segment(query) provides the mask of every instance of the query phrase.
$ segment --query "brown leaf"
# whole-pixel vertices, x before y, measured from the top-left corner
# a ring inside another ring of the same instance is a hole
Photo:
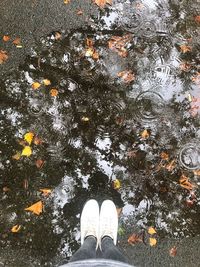
[[[3,192],[7,193],[7,192],[11,191],[9,187],[5,186],[3,188]]]
[[[143,242],[143,241],[140,235],[136,234],[131,234],[133,235],[129,236],[128,241],[129,244],[133,245],[139,242]]]
[[[101,8],[105,8],[106,4],[112,5],[112,0],[93,0],[93,2]]]
[[[0,50],[0,64],[6,63],[4,62],[8,59],[8,55],[6,51],[2,50]]]
[[[128,51],[126,47],[129,42],[131,41],[132,37],[132,35],[131,34],[127,34],[121,37],[122,36],[112,36],[110,40],[108,42],[108,47],[112,50],[118,53],[119,56],[123,57],[127,57],[128,53]]]
[[[194,186],[193,184],[189,182],[189,178],[184,175],[182,175],[179,180],[180,186],[181,186],[186,189],[190,191],[191,190],[195,187]]]
[[[200,23],[200,15],[196,15],[198,16],[194,16],[196,17],[194,18],[197,23]]]
[[[86,38],[86,46],[87,46],[85,54],[86,57],[91,57],[96,60],[100,59],[99,58],[99,54],[94,47],[94,41],[90,38]]]
[[[56,32],[55,35],[55,40],[60,40],[62,38],[62,34],[60,32]]]
[[[64,4],[69,4],[71,0],[64,0]]]
[[[174,169],[176,165],[175,160],[176,159],[173,160],[168,164],[164,167],[170,172]]]
[[[21,38],[17,37],[13,42],[13,44],[15,44],[17,46],[21,44]]]
[[[169,252],[170,256],[175,257],[177,254],[177,247],[175,246],[171,248]]]
[[[194,175],[200,176],[200,170],[195,170],[193,171]]]
[[[22,153],[18,152],[16,154],[12,156],[12,159],[19,160],[21,158],[21,154]]]
[[[41,193],[45,196],[47,196],[53,191],[51,189],[43,188],[45,189],[41,189],[38,191],[43,192]]]
[[[169,160],[169,156],[166,152],[162,152],[161,155],[160,155],[163,160]]]
[[[129,83],[135,80],[135,76],[133,72],[131,70],[128,70],[120,72],[117,74],[117,76],[122,78],[123,79],[125,83]]]
[[[80,9],[78,10],[77,11],[77,15],[82,15],[83,13],[84,12]]]
[[[45,162],[41,159],[37,159],[35,163],[38,169],[41,169],[43,167],[44,163]]]
[[[8,42],[10,40],[10,36],[6,35],[3,36],[3,41],[6,42]]]
[[[41,145],[43,143],[42,139],[38,138],[40,137],[35,136],[33,142],[35,145]]]
[[[24,209],[26,210],[24,211],[30,211],[35,214],[37,215],[41,215],[39,214],[42,213],[43,207],[42,201],[39,201],[29,207]]]

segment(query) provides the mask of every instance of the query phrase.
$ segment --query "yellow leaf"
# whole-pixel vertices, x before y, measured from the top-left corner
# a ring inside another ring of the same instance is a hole
[[[117,179],[113,181],[113,188],[117,190],[120,189],[121,185],[121,182]]]
[[[81,118],[81,121],[85,122],[89,122],[89,118],[84,116]]]
[[[24,211],[30,211],[37,215],[41,215],[39,214],[42,213],[43,207],[42,201],[39,201],[29,207],[24,209],[26,210]]]
[[[16,233],[19,232],[20,228],[21,230],[21,225],[16,225],[12,227],[11,231],[12,233]]]
[[[44,85],[47,86],[51,84],[51,81],[47,79],[44,79],[43,82]]]
[[[45,188],[43,189],[39,189],[40,193],[41,191],[44,196],[48,196],[52,191],[53,190]]]
[[[12,156],[13,159],[18,160],[21,158],[21,154],[22,153],[18,152],[16,154]]]
[[[32,154],[32,150],[30,146],[25,146],[23,150],[22,149],[22,154],[20,155],[24,156],[27,156],[28,157]]]
[[[157,244],[157,240],[154,238],[149,238],[149,242],[150,246],[155,246]]]
[[[141,131],[141,136],[143,139],[147,139],[150,135],[147,129],[145,129],[142,133]]]
[[[153,227],[149,227],[148,229],[148,233],[151,235],[155,234],[156,232],[156,231]]]
[[[64,4],[69,4],[70,2],[70,0],[64,0]]]
[[[30,145],[32,142],[34,135],[34,133],[30,132],[26,133],[24,136],[24,140],[27,141],[28,144]]]
[[[41,85],[39,82],[35,82],[32,84],[32,88],[35,90],[38,89]]]

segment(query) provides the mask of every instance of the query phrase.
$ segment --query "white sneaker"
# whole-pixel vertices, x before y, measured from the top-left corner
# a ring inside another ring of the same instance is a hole
[[[108,236],[112,238],[115,245],[116,245],[117,241],[118,222],[118,216],[115,204],[110,200],[106,200],[102,203],[100,212],[99,235],[99,245],[101,248],[101,241],[104,236]]]
[[[97,242],[98,244],[99,228],[99,206],[97,201],[93,199],[87,201],[82,211],[80,223],[81,235],[81,243],[82,245],[86,237],[91,235],[97,238]]]

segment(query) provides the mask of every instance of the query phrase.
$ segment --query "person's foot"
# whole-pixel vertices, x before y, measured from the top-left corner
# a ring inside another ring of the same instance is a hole
[[[97,240],[98,243],[99,229],[99,206],[97,201],[93,199],[92,199],[88,201],[87,201],[82,211],[81,218],[81,223],[80,227],[81,231],[81,244],[83,244],[86,237],[90,236],[94,236]]]
[[[108,236],[112,238],[115,245],[116,245],[117,241],[118,222],[118,216],[115,204],[110,200],[104,200],[101,206],[99,224],[99,244],[101,248],[101,241],[103,237]]]

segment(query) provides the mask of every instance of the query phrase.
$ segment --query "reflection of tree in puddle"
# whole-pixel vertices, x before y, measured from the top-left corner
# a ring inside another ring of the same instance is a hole
[[[10,208],[0,215],[4,237],[2,244],[6,247],[15,245],[15,238],[9,235],[11,224],[23,224],[23,230],[18,240],[21,246],[29,247],[35,251],[35,256],[42,251],[47,251],[41,258],[41,263],[57,260],[56,255],[67,249],[68,257],[77,247],[79,214],[86,199],[96,197],[102,201],[105,197],[113,198],[119,208],[125,205],[125,211],[122,220],[132,227],[133,223],[142,228],[152,224],[164,235],[168,234],[177,237],[199,233],[198,225],[199,217],[198,167],[192,168],[191,164],[199,160],[198,149],[194,153],[190,150],[182,150],[183,146],[190,144],[191,140],[198,141],[196,131],[199,126],[198,107],[196,113],[190,111],[194,104],[194,98],[199,97],[198,66],[199,45],[193,35],[198,25],[195,19],[196,13],[187,15],[187,5],[174,3],[168,11],[167,5],[151,8],[137,4],[138,14],[131,14],[124,20],[120,17],[118,26],[112,28],[117,30],[110,33],[108,26],[105,33],[99,33],[83,31],[73,33],[58,38],[58,33],[53,33],[49,38],[44,38],[19,70],[1,82],[2,118],[0,126],[2,131],[1,163],[0,167],[3,174],[2,185],[4,189],[3,203]],[[19,140],[23,139],[23,135],[31,130],[43,141],[41,145],[32,145],[33,153],[30,158],[12,159],[13,155],[22,148]],[[36,218],[24,212],[25,206],[35,202],[41,198],[45,202],[45,209],[42,215]],[[52,188],[55,192],[47,199],[39,193],[39,188]],[[167,11],[165,18],[159,27],[151,21]],[[114,190],[112,182],[115,178],[121,180],[121,189]],[[133,73],[130,80],[125,80],[119,73]],[[34,82],[38,82],[41,86],[36,90],[31,87]],[[45,163],[38,167],[35,163],[38,159]],[[120,30],[121,26],[132,33],[127,34]],[[126,6],[118,16],[126,15]],[[144,14],[149,14],[149,20],[144,20]],[[43,84],[45,79],[51,81],[48,85]],[[56,90],[56,95],[52,95],[52,89]],[[134,17],[133,26],[129,21]]]

